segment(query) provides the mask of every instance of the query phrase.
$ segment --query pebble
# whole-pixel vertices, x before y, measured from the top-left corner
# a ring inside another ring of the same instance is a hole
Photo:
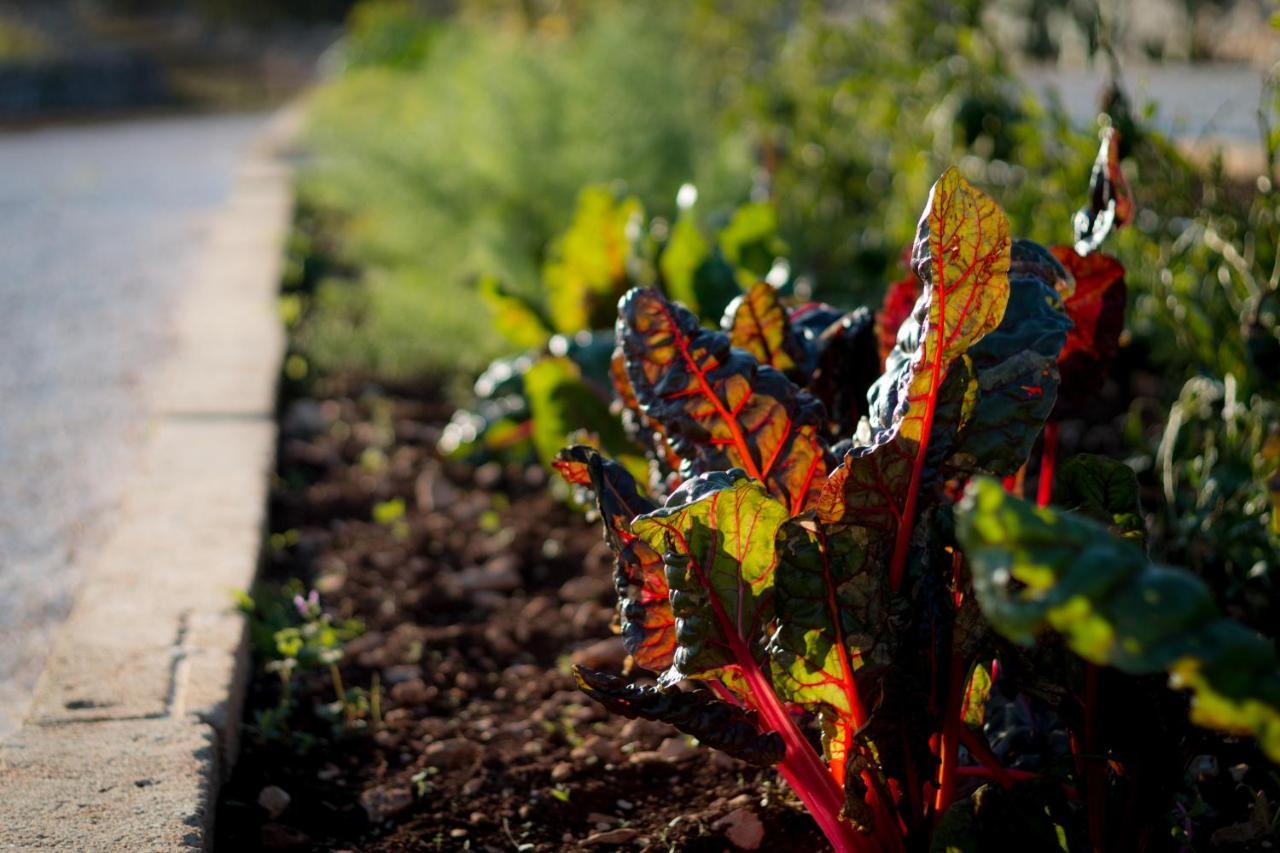
[[[443,769],[456,769],[476,764],[481,759],[482,751],[478,745],[464,738],[452,738],[446,740],[434,742],[428,746],[424,752],[424,756],[428,764]]]
[[[412,706],[429,704],[440,692],[436,687],[426,685],[419,677],[408,681],[398,683],[391,687],[389,694],[392,700],[401,706]]]
[[[573,748],[569,756],[573,759],[580,761],[592,756],[604,762],[618,762],[621,758],[621,754],[612,740],[593,734],[587,736],[583,743]]]
[[[621,669],[627,657],[627,653],[620,636],[616,636],[595,642],[574,651],[570,657],[573,664],[597,670],[616,671]]]
[[[359,798],[360,804],[366,813],[371,823],[379,824],[399,814],[411,806],[413,801],[412,793],[406,788],[391,787],[393,788],[378,788],[364,791]]]
[[[553,781],[563,781],[569,779],[574,773],[574,767],[571,763],[562,761],[557,763],[553,768],[551,772],[551,777]]]
[[[483,464],[476,468],[474,472],[474,481],[477,488],[486,491],[493,490],[501,483],[503,476],[503,470],[499,463],[491,461]]]
[[[464,828],[457,828],[450,831],[450,837],[455,838],[463,838],[468,835],[468,831]]]
[[[414,491],[416,504],[421,511],[429,513],[450,505],[457,499],[457,490],[444,476],[439,464],[428,460],[415,481]]]
[[[462,591],[469,594],[480,592],[511,592],[520,587],[523,583],[516,561],[501,555],[490,560],[483,566],[478,567],[472,566],[455,573],[453,579]]]
[[[674,763],[678,763],[695,758],[702,754],[700,750],[692,745],[682,737],[672,737],[664,740],[658,748],[657,753],[662,760]]]
[[[617,817],[597,812],[590,812],[587,817],[587,822],[597,826],[598,829],[606,829],[619,821]]]
[[[382,673],[382,682],[389,686],[422,679],[423,671],[420,665],[414,664],[402,664],[386,667]]]
[[[640,836],[639,831],[631,828],[620,828],[592,834],[580,842],[585,846],[612,845],[621,845],[630,843]]]
[[[711,824],[713,829],[723,829],[725,837],[738,848],[744,850],[758,850],[764,838],[764,828],[758,816],[750,808],[738,808]]]
[[[575,603],[607,601],[613,590],[612,584],[607,578],[589,575],[580,575],[569,580],[562,585],[560,591],[560,597],[565,601]]]
[[[728,801],[728,806],[734,809],[743,808],[749,806],[757,798],[750,794],[744,793],[736,796]]]
[[[258,805],[264,809],[272,820],[278,818],[288,807],[291,801],[290,795],[283,789],[277,786],[271,785],[263,788],[260,792],[257,799]]]

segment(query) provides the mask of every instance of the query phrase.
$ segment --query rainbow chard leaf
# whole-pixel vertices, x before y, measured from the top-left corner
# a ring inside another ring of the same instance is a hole
[[[1091,663],[1113,666],[1129,674],[1169,673],[1171,686],[1192,691],[1191,719],[1201,726],[1255,736],[1270,758],[1280,762],[1280,660],[1271,641],[1220,614],[1205,583],[1193,573],[1152,563],[1137,544],[1111,535],[1105,527],[1085,517],[1034,505],[1008,495],[996,480],[981,478],[971,481],[958,512],[957,536],[973,571],[974,589],[982,610],[996,629],[1018,643],[1030,644],[1038,632],[1050,629],[1062,635],[1070,649]]]
[[[1054,246],[1052,252],[1074,278],[1074,291],[1068,285],[1060,288],[1067,314],[1075,324],[1059,357],[1062,384],[1058,408],[1067,411],[1077,408],[1096,392],[1100,376],[1104,378],[1119,348],[1119,340],[1123,330],[1126,300],[1125,270],[1118,260],[1105,254],[1081,255],[1069,247]]]
[[[777,564],[776,533],[789,514],[785,506],[768,495],[760,483],[735,470],[702,474],[677,488],[663,507],[631,521],[633,532],[663,558],[674,616],[677,646],[671,667],[660,677],[660,684],[667,687],[685,678],[721,678],[730,676],[729,670],[755,660],[762,647],[764,630],[773,618],[773,589]]]
[[[845,521],[850,510],[862,510],[854,522],[863,527],[892,528],[893,544],[890,573],[891,587],[898,590],[904,576],[912,528],[939,396],[948,369],[972,346],[1001,324],[1009,298],[1010,241],[1008,219],[994,201],[971,186],[954,168],[947,171],[934,186],[920,224],[912,264],[925,288],[915,310],[920,329],[908,368],[899,375],[893,423],[869,445],[852,449],[827,481],[819,502],[820,515],[829,523]]]
[[[1120,165],[1119,153],[1120,133],[1110,126],[1102,132],[1100,148],[1091,172],[1088,205],[1078,210],[1073,219],[1076,252],[1084,256],[1096,251],[1108,235],[1131,221],[1134,211],[1134,204]]]
[[[747,292],[733,300],[726,309],[721,325],[730,338],[731,346],[750,352],[760,364],[770,366],[784,373],[796,371],[806,360],[803,342],[792,328],[787,312],[780,300],[776,288],[764,281],[757,281]]]
[[[574,667],[574,675],[579,689],[611,711],[632,719],[640,718],[667,723],[683,733],[696,737],[703,743],[755,766],[771,766],[782,760],[785,753],[783,738],[775,732],[760,732],[755,712],[710,696],[704,692],[685,692],[631,684],[618,677],[580,667]]]
[[[615,556],[614,580],[619,600],[619,610],[623,643],[637,665],[661,673],[671,665],[675,644],[675,618],[672,612],[667,581],[659,553],[631,532],[631,519],[655,509],[655,505],[640,494],[634,479],[621,465],[606,459],[591,448],[576,446],[561,451],[553,464],[569,483],[592,489],[603,523],[605,539]]]
[[[795,519],[782,527],[777,538],[781,559],[775,583],[775,610],[778,626],[768,645],[775,689],[784,701],[816,710],[822,722],[824,754],[838,785],[845,786],[847,765],[854,752],[856,735],[868,719],[854,675],[875,658],[875,663],[886,664],[887,646],[877,636],[889,618],[884,585],[867,562],[861,544],[848,532],[830,538]]]
[[[1057,360],[1072,324],[1052,283],[1066,278],[1065,271],[1047,251],[1033,242],[1019,240],[1012,243],[1009,299],[1002,322],[955,363],[940,389],[924,474],[927,479],[940,470],[951,476],[983,472],[1003,476],[1014,474],[1026,461],[1039,432],[1054,406],[1059,382]],[[868,393],[870,424],[875,431],[889,430],[899,405],[898,392],[918,345],[920,325],[913,316],[904,323],[884,374]]]
[[[650,289],[635,288],[619,304],[618,337],[625,356],[626,371],[643,414],[663,427],[673,450],[694,473],[739,467],[761,482],[795,514],[815,501],[831,462],[830,453],[819,434],[825,418],[821,403],[773,368],[759,364],[748,353],[732,348],[726,334],[702,328],[693,314]]]

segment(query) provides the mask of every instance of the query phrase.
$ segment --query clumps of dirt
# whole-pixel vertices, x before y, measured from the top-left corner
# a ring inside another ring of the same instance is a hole
[[[348,644],[339,670],[344,685],[369,689],[378,678],[382,724],[344,732],[323,709],[336,698],[330,673],[310,670],[296,677],[289,736],[264,739],[254,724],[279,699],[280,681],[259,666],[248,697],[242,755],[218,805],[216,849],[407,851],[412,850],[543,851],[589,849],[712,851],[730,850],[817,851],[826,845],[813,822],[772,770],[760,770],[692,744],[666,725],[615,718],[574,689],[570,661],[617,672],[626,655],[612,630],[611,558],[598,529],[552,493],[541,468],[488,464],[475,468],[442,460],[433,448],[450,409],[431,392],[392,394],[369,386],[331,399],[295,401],[284,413],[266,581],[278,585],[293,577],[319,591],[324,608],[338,619],[358,618],[367,630]]]

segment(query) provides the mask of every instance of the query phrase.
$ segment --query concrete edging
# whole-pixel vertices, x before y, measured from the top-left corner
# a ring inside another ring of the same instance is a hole
[[[20,730],[0,743],[0,850],[206,850],[212,846],[212,820],[218,791],[235,758],[249,660],[246,622],[232,607],[231,590],[248,590],[258,570],[276,440],[276,385],[285,343],[276,301],[294,200],[287,148],[300,118],[296,108],[278,114],[238,171],[231,197],[213,225],[194,278],[183,294],[176,313],[177,347],[149,393],[151,414],[137,472],[125,490],[118,522],[92,556],[75,605],[63,625],[35,690],[32,708]]]

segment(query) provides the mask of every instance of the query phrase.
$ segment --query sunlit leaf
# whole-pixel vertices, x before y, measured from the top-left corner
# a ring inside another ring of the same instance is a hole
[[[775,688],[785,701],[814,709],[821,718],[825,756],[838,783],[843,786],[857,731],[866,723],[867,714],[854,675],[870,655],[888,653],[874,648],[887,617],[887,606],[883,599],[886,588],[873,566],[868,565],[863,548],[854,533],[846,532],[830,538],[794,521],[783,526],[777,542],[782,557],[775,581],[775,609],[778,625],[769,646]]]
[[[773,618],[772,593],[778,559],[775,536],[789,514],[785,506],[770,496],[759,482],[747,478],[740,470],[704,474],[684,483],[668,500],[665,506],[632,521],[632,531],[662,556],[671,590],[671,606],[676,619],[677,647],[671,667],[659,678],[662,685],[672,685],[682,679],[714,677],[754,656],[763,639],[763,631]]]
[[[569,443],[569,435],[583,429],[594,436],[602,448],[614,456],[640,457],[639,450],[632,445],[618,420],[610,411],[608,402],[594,385],[584,380],[578,366],[568,358],[547,356],[534,363],[525,374],[524,387],[532,421],[532,440],[539,457],[545,465],[551,465],[561,449]]]
[[[606,328],[611,324],[615,302],[629,286],[627,260],[632,250],[629,226],[643,218],[643,208],[635,198],[618,199],[607,187],[589,186],[580,193],[571,226],[552,246],[543,271],[543,283],[547,294],[549,314],[556,331],[571,334],[584,330]]]
[[[1191,719],[1199,725],[1255,736],[1268,756],[1280,762],[1280,663],[1273,643],[1237,622],[1222,617],[1205,582],[1189,572],[1152,563],[1136,543],[1112,536],[1104,526],[1083,516],[1033,505],[1006,493],[998,481],[979,477],[970,483],[958,511],[957,534],[972,569],[975,592],[983,611],[996,629],[1017,642],[1030,643],[1038,632],[1051,629],[1062,636],[1071,650],[1092,663],[1113,666],[1129,674],[1169,673],[1171,686],[1192,692]]]
[[[819,433],[825,417],[820,403],[773,368],[760,365],[744,351],[732,349],[727,335],[701,327],[692,313],[649,289],[636,288],[619,305],[618,337],[625,355],[627,375],[644,414],[664,427],[673,450],[697,473],[739,467],[768,487],[793,513],[803,510],[818,494],[831,458]]]
[[[752,354],[760,364],[770,366],[784,373],[795,370],[806,360],[802,341],[791,327],[787,311],[780,300],[776,289],[765,281],[757,281],[742,295],[729,304],[721,324],[723,330],[729,334],[731,345]]]
[[[605,540],[615,556],[614,582],[619,601],[618,605],[623,643],[638,666],[660,673],[670,667],[675,646],[675,621],[670,605],[668,584],[659,553],[632,533],[631,520],[654,509],[654,504],[641,494],[632,475],[620,465],[604,458],[592,448],[576,446],[561,451],[554,464],[557,470],[571,483],[591,489],[603,523]]]
[[[917,345],[898,382],[893,421],[871,444],[848,451],[842,464],[829,477],[818,506],[825,522],[840,522],[850,515],[851,522],[894,538],[890,582],[897,589],[905,571],[907,549],[940,390],[949,367],[973,345],[1001,324],[1009,298],[1010,241],[1008,219],[991,199],[968,184],[955,169],[948,170],[935,184],[920,222],[912,263],[925,288],[915,310],[920,329]]]
[[[491,313],[495,330],[514,346],[523,349],[538,349],[544,346],[553,333],[535,306],[527,300],[504,289],[498,281],[491,277],[485,277],[478,283],[478,291]]]
[[[730,302],[741,294],[741,288],[733,267],[725,258],[719,247],[713,244],[701,231],[692,212],[685,211],[678,217],[671,230],[671,235],[658,258],[664,291],[672,298],[681,302],[696,314],[705,317],[720,317]]]

